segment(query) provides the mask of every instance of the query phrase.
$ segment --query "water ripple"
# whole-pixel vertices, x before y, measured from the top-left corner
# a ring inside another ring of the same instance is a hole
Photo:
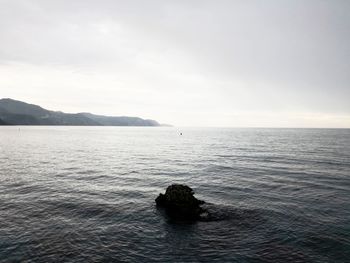
[[[172,128],[149,129],[141,128],[71,127],[24,127],[20,138],[16,128],[0,128],[0,262],[240,262],[347,262],[350,257],[350,177],[350,130],[290,129],[184,129],[181,138]],[[154,198],[171,183],[185,183],[193,187],[198,198],[205,200],[210,215],[195,223],[177,222],[166,217],[162,211],[156,208]]]

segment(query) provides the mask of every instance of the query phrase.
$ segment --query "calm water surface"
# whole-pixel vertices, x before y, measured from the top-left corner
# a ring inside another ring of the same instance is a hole
[[[0,262],[346,262],[350,262],[350,130],[302,129],[188,129],[166,128],[80,127],[0,127]],[[208,201],[207,207],[215,216],[215,220],[190,224],[172,222],[156,209],[153,199],[171,183],[186,183],[194,189],[198,198]]]

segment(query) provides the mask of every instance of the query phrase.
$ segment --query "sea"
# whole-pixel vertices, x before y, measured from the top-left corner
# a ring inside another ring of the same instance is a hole
[[[350,129],[278,129],[256,128],[186,128],[164,127],[104,127],[2,126],[0,130],[0,262],[247,262],[320,262],[341,263],[350,262]],[[193,188],[196,198],[206,201],[205,208],[213,215],[210,220],[194,222],[174,221],[155,205],[155,198],[171,184],[185,184]]]

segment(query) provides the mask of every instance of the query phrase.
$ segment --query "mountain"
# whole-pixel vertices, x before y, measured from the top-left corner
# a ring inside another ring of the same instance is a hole
[[[0,119],[0,126],[3,125],[8,125],[8,124]]]
[[[154,120],[144,119],[137,117],[127,117],[123,116],[117,117],[110,116],[96,115],[89,113],[81,113],[82,115],[103,125],[108,126],[160,126],[160,124]]]
[[[136,117],[129,117],[123,116],[119,117],[96,115],[89,113],[81,113],[71,114],[58,111],[51,111],[36,105],[10,99],[0,99],[0,125],[7,125],[5,124],[13,125],[64,125],[87,126],[161,126],[157,121],[144,119]]]

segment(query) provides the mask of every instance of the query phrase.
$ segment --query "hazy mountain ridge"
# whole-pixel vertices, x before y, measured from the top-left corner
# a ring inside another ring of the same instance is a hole
[[[8,124],[0,119],[0,125],[6,125]]]
[[[143,119],[138,117],[114,116],[95,115],[90,113],[66,113],[58,111],[51,111],[36,105],[10,99],[0,99],[0,125],[61,125],[84,126],[161,126],[156,120]]]

